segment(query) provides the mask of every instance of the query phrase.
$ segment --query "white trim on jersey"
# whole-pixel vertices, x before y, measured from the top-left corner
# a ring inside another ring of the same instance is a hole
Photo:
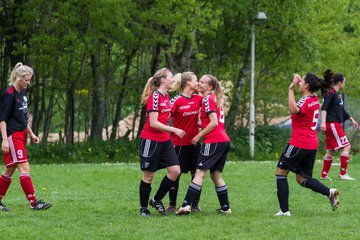
[[[159,93],[156,89],[153,94],[153,110],[158,110],[158,103],[159,97]]]

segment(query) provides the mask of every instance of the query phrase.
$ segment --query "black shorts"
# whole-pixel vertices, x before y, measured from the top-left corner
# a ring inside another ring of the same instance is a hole
[[[181,170],[181,173],[186,173],[190,172],[195,173],[197,165],[198,155],[199,157],[200,149],[201,145],[198,143],[195,145],[179,146],[175,146],[175,150],[178,158]]]
[[[285,170],[289,170],[295,173],[299,173],[303,176],[308,178],[312,177],[314,164],[317,150],[311,150],[299,148],[289,144],[287,144],[283,150],[282,154],[277,165],[277,167],[278,167]]]
[[[160,169],[175,165],[179,165],[178,159],[172,141],[170,140],[163,142],[158,142],[146,139],[140,138],[140,167],[142,171],[147,171],[154,172]]]
[[[197,169],[206,170],[210,169],[210,173],[212,173],[217,170],[221,172],[222,172],[224,167],[228,152],[230,148],[230,142],[220,142],[218,143],[207,143],[202,145],[200,153],[198,159]]]

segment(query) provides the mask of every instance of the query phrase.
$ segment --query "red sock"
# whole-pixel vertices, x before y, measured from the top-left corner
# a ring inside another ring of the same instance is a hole
[[[332,161],[332,157],[327,157],[325,156],[323,160],[324,160],[323,163],[322,176],[320,177],[325,178],[327,176],[329,171],[331,167]]]
[[[0,202],[4,196],[5,196],[10,185],[12,181],[12,177],[11,176],[7,176],[3,173],[0,178]]]
[[[341,166],[340,173],[341,175],[345,175],[347,172],[347,168],[349,160],[349,155],[341,155]]]
[[[35,192],[31,178],[29,174],[30,173],[21,173],[20,176],[20,183],[25,194],[27,198],[30,202],[30,203],[32,207],[36,201],[37,200],[35,196]]]

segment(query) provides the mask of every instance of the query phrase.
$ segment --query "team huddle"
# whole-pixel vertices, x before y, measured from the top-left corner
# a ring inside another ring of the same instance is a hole
[[[176,215],[184,215],[194,212],[202,212],[199,203],[204,179],[209,169],[219,201],[218,213],[227,215],[231,213],[228,195],[228,189],[222,175],[230,145],[230,140],[223,125],[225,121],[223,107],[224,101],[222,88],[217,78],[209,74],[203,75],[199,81],[193,72],[178,73],[174,79],[172,72],[166,68],[161,68],[147,82],[142,95],[142,103],[146,105],[146,121],[140,135],[140,167],[143,173],[139,188],[141,216],[151,216],[148,204],[164,216],[174,211]],[[295,173],[297,182],[302,186],[324,195],[329,199],[332,209],[336,210],[339,204],[339,191],[335,188],[329,188],[319,181],[312,178],[315,159],[318,146],[318,138],[316,130],[319,116],[322,115],[320,128],[325,134],[326,152],[321,176],[321,180],[331,180],[329,173],[334,152],[341,149],[341,165],[339,179],[344,180],[354,180],[347,172],[351,146],[341,125],[345,120],[350,120],[356,129],[359,125],[346,110],[339,92],[345,85],[345,77],[341,74],[334,74],[330,69],[323,73],[324,80],[309,72],[303,77],[295,75],[289,87],[288,100],[292,123],[292,132],[291,139],[284,148],[276,168],[276,184],[280,211],[274,216],[291,216],[289,208],[289,188],[287,177],[290,171]],[[0,178],[0,211],[9,211],[2,201],[12,181],[12,176],[17,168],[20,173],[20,183],[32,210],[49,209],[52,205],[36,198],[33,184],[30,175],[30,169],[26,152],[27,133],[34,143],[39,143],[39,139],[33,132],[28,123],[26,89],[29,85],[33,74],[33,69],[19,62],[14,68],[10,77],[11,85],[1,97],[0,112],[0,127],[2,138],[2,153],[5,164],[5,168]],[[183,201],[177,210],[177,198],[181,173],[191,173],[191,181]],[[167,172],[154,196],[150,199],[151,185],[156,171],[166,167]],[[315,92],[321,89],[324,100],[321,109],[318,97]],[[296,102],[294,90],[297,85],[302,97]],[[169,192],[169,205],[165,209],[162,200]],[[176,96],[170,99],[169,90],[178,91]],[[168,124],[170,117],[173,124]]]
[[[228,195],[227,187],[222,177],[222,173],[230,146],[230,140],[225,131],[224,124],[223,99],[221,86],[216,78],[209,74],[202,76],[198,82],[195,74],[191,72],[183,72],[177,80],[177,86],[175,90],[179,89],[179,94],[170,100],[168,91],[172,89],[174,80],[169,69],[164,68],[157,71],[154,76],[149,79],[142,95],[142,100],[146,107],[147,116],[145,125],[140,136],[140,163],[143,174],[139,189],[140,199],[140,215],[145,216],[151,216],[148,204],[157,210],[160,214],[166,215],[174,211],[176,215],[184,215],[193,212],[201,212],[199,204],[203,180],[208,170],[214,183],[220,206],[217,211],[222,214],[231,214]],[[345,77],[341,74],[335,74],[330,70],[326,70],[323,75],[324,81],[311,73],[307,73],[303,78],[296,74],[289,88],[289,95],[288,100],[292,123],[292,135],[290,140],[283,151],[276,168],[276,177],[277,193],[280,209],[274,216],[291,216],[289,209],[289,189],[287,178],[289,171],[295,172],[297,182],[303,187],[308,188],[325,196],[329,199],[333,211],[339,206],[339,191],[334,188],[329,188],[312,177],[314,164],[318,146],[317,125],[320,113],[322,117],[321,129],[326,135],[326,152],[321,179],[332,180],[328,175],[334,151],[342,149],[340,180],[356,180],[347,174],[347,167],[349,159],[350,145],[341,124],[350,118],[354,127],[358,129],[358,124],[345,109],[341,97],[338,93],[345,84]],[[191,182],[180,208],[176,211],[176,204],[180,174],[191,172]],[[155,195],[150,200],[151,183],[157,170],[167,168],[167,174],[163,179]],[[315,92],[321,89],[324,102],[320,110],[319,99]],[[294,88],[298,85],[301,96],[300,101],[295,101]],[[162,200],[169,191],[169,206],[165,209]],[[167,123],[171,116],[172,126]],[[202,145],[198,143],[203,138]]]

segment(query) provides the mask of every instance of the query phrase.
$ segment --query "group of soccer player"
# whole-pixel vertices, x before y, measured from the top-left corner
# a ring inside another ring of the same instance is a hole
[[[199,83],[194,72],[186,72],[177,75],[177,86],[174,90],[179,90],[179,94],[170,100],[168,91],[172,90],[174,81],[170,69],[164,68],[159,70],[148,80],[141,99],[146,106],[147,117],[145,125],[140,136],[140,165],[144,174],[140,184],[140,215],[145,216],[151,216],[148,204],[157,210],[160,214],[165,215],[175,211],[175,215],[184,215],[193,212],[201,212],[199,204],[203,180],[208,170],[214,183],[220,204],[219,213],[224,214],[231,214],[228,197],[227,187],[222,177],[222,173],[230,145],[230,140],[225,131],[223,106],[224,102],[221,86],[215,77],[208,74],[201,77]],[[345,77],[341,74],[335,74],[329,69],[323,73],[324,81],[312,73],[307,73],[303,78],[296,73],[289,87],[288,100],[292,123],[292,135],[290,140],[283,150],[282,154],[278,162],[276,172],[277,193],[280,209],[274,216],[291,216],[289,209],[289,188],[287,178],[289,171],[295,172],[297,182],[303,187],[308,188],[325,196],[329,199],[333,211],[339,206],[339,189],[329,188],[319,181],[312,178],[315,159],[318,146],[317,125],[320,113],[322,118],[320,129],[325,133],[326,151],[321,180],[332,180],[328,175],[334,151],[341,149],[341,167],[339,179],[344,180],[356,180],[347,173],[350,149],[350,144],[341,125],[345,121],[349,119],[355,128],[359,128],[355,119],[346,111],[341,96],[337,93],[345,86]],[[180,175],[191,171],[191,181],[184,199],[180,208],[176,211],[176,204]],[[155,172],[162,168],[167,168],[167,174],[163,179],[155,195],[150,200],[151,185]],[[165,209],[162,200],[169,191],[170,205]],[[324,102],[320,110],[319,99],[315,92],[321,89]],[[302,97],[296,102],[294,90],[297,85]],[[167,123],[171,116],[172,126]],[[198,143],[203,137],[203,144]]]
[[[148,204],[164,216],[174,211],[176,215],[184,215],[194,212],[201,212],[199,202],[204,178],[209,170],[221,207],[216,211],[221,214],[231,214],[227,186],[222,177],[222,173],[230,146],[230,140],[224,128],[223,91],[217,78],[209,74],[203,75],[199,81],[193,72],[178,73],[174,78],[170,69],[162,68],[149,78],[142,94],[142,103],[146,105],[146,122],[140,134],[140,167],[143,173],[139,188],[141,216],[151,216]],[[335,74],[329,69],[323,73],[324,81],[312,73],[308,73],[303,77],[295,74],[288,91],[288,101],[292,124],[292,134],[290,140],[283,150],[276,169],[276,177],[277,193],[280,209],[274,216],[291,216],[289,209],[289,188],[287,178],[289,171],[295,172],[297,183],[327,197],[333,210],[337,209],[339,202],[339,191],[334,188],[329,188],[312,177],[315,159],[318,146],[317,124],[320,113],[322,118],[320,128],[325,133],[326,151],[321,180],[332,180],[328,175],[331,166],[333,153],[337,150],[341,150],[341,166],[339,178],[343,180],[354,180],[347,172],[351,146],[341,125],[349,119],[355,128],[359,127],[357,121],[345,110],[342,98],[338,92],[344,87],[346,79],[342,74]],[[20,184],[33,210],[44,210],[50,208],[52,205],[36,198],[33,184],[30,175],[30,169],[26,152],[27,133],[34,143],[39,143],[39,139],[33,132],[28,124],[26,91],[33,75],[33,69],[18,62],[10,75],[10,86],[1,97],[0,112],[0,127],[2,138],[2,152],[5,164],[5,168],[0,178],[0,211],[9,211],[2,201],[11,183],[13,174],[17,168],[20,173]],[[181,207],[176,209],[179,181],[181,174],[191,172],[191,181]],[[152,182],[156,171],[166,167],[167,172],[154,196],[150,198]],[[321,109],[316,91],[321,90],[324,100]],[[165,209],[162,200],[169,193],[169,206]],[[296,102],[294,90],[297,86],[302,97]],[[169,91],[178,91],[177,95],[170,100]],[[168,124],[171,116],[172,124]]]
[[[160,214],[165,215],[175,211],[177,215],[183,215],[192,212],[201,212],[199,201],[204,177],[209,169],[220,203],[220,207],[217,211],[223,214],[231,214],[231,209],[229,204],[227,187],[222,177],[222,172],[230,146],[230,140],[224,129],[223,95],[221,87],[216,77],[208,74],[201,77],[198,83],[197,76],[192,72],[187,72],[177,75],[176,88],[180,93],[170,100],[168,91],[172,89],[175,82],[171,70],[164,68],[157,71],[148,81],[142,95],[142,100],[146,105],[146,122],[140,136],[140,163],[143,175],[140,185],[140,213],[143,217],[152,215],[148,208],[148,204],[156,209]],[[176,202],[180,175],[191,171],[191,182],[184,200],[180,208],[176,211]],[[162,168],[167,168],[167,175],[163,178],[155,195],[150,200],[151,184],[156,171]],[[170,203],[166,210],[162,200],[169,191]],[[171,115],[172,121],[172,127],[167,124]],[[202,145],[198,142],[203,138]]]

